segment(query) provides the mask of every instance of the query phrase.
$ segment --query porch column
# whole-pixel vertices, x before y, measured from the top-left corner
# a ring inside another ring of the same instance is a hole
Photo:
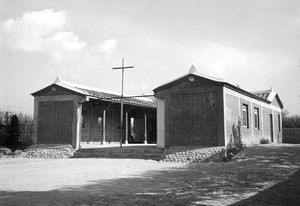
[[[103,113],[103,130],[102,145],[106,144],[105,143],[105,137],[106,133],[105,129],[106,121],[106,111],[104,108]]]
[[[147,116],[145,113],[144,117],[145,123],[145,134],[144,132],[145,139],[144,140],[144,144],[147,144]]]
[[[125,116],[126,124],[126,132],[125,139],[126,137],[125,141],[125,144],[128,144],[128,113],[127,111]]]
[[[80,102],[77,103],[76,114],[76,136],[75,145],[75,149],[79,149],[80,148],[81,134],[81,130],[82,114],[82,103]]]
[[[89,137],[87,143],[88,145],[91,141],[92,143],[92,133],[93,119],[93,105],[90,105],[90,116],[89,120],[90,118],[89,129]]]

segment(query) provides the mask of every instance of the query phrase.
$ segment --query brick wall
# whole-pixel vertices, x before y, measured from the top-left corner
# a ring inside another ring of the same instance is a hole
[[[213,146],[224,145],[223,131],[224,127],[223,120],[223,103],[222,88],[215,85],[210,82],[195,78],[195,81],[189,81],[189,76],[187,76],[185,80],[180,83],[161,91],[157,92],[155,96],[161,99],[165,100],[165,146],[176,146],[193,145],[202,146],[206,145]]]
[[[171,125],[170,131],[170,135],[172,139],[169,145],[217,145],[217,132],[218,128],[217,115],[217,111],[215,103],[211,103],[211,101],[215,101],[215,97],[214,93],[200,93],[196,94],[181,94],[172,96],[170,104],[168,104],[168,119]]]
[[[80,128],[81,116],[81,102],[85,101],[85,97],[81,95],[76,94],[73,92],[68,92],[67,90],[56,85],[51,85],[46,88],[41,90],[34,95],[34,128],[33,143],[40,143],[63,144],[71,144],[75,148],[79,147]]]
[[[73,101],[50,101],[48,102],[40,102],[38,106],[38,127],[37,134],[38,136],[37,143],[47,143],[68,144],[72,144],[72,132],[73,110]]]

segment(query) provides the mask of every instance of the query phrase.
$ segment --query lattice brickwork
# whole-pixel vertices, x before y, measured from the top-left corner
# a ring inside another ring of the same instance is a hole
[[[174,143],[193,145],[191,144],[198,143],[208,145],[213,144],[217,135],[217,113],[215,96],[212,92],[207,94],[187,94],[177,95],[173,96],[168,106],[168,119],[172,127],[170,128],[171,142]]]
[[[52,101],[50,102],[39,102],[38,113],[38,126],[37,137],[38,135],[37,142],[40,143],[67,143],[72,144],[72,128],[73,106],[73,101]]]

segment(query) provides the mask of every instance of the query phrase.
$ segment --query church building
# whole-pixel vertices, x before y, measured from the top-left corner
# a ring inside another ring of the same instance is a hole
[[[52,84],[32,94],[34,98],[34,120],[35,130],[33,142],[44,144],[71,144],[74,148],[78,149],[87,144],[92,145],[119,144],[122,137],[122,143],[126,144],[137,143],[145,144],[149,143],[156,144],[160,148],[167,148],[173,146],[224,146],[230,143],[250,145],[259,144],[263,139],[273,143],[282,143],[282,113],[283,105],[277,93],[272,89],[261,91],[249,92],[237,86],[217,78],[200,74],[193,65],[187,74],[154,89],[154,98],[136,97],[123,97],[124,106],[123,129],[120,123],[120,107],[121,99],[120,94],[99,89],[84,86],[64,81],[58,77]]]
[[[154,94],[157,99],[157,143],[158,147],[182,146],[224,146],[230,143],[241,143],[247,145],[260,144],[261,139],[267,139],[272,143],[282,143],[282,113],[283,105],[278,95],[273,89],[254,92],[249,92],[239,87],[217,78],[198,73],[193,65],[188,73],[174,80],[160,86],[153,90]]]

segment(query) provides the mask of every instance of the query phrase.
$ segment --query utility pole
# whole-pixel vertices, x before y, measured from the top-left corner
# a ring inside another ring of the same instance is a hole
[[[121,113],[120,117],[121,129],[120,127],[121,131],[120,142],[120,147],[122,148],[123,131],[123,109],[124,105],[122,104],[124,104],[123,97],[124,81],[124,69],[127,69],[134,68],[134,66],[129,66],[125,67],[124,64],[124,58],[122,58],[122,66],[120,67],[111,68],[114,70],[119,69],[123,70],[122,71],[122,78],[121,95]]]

